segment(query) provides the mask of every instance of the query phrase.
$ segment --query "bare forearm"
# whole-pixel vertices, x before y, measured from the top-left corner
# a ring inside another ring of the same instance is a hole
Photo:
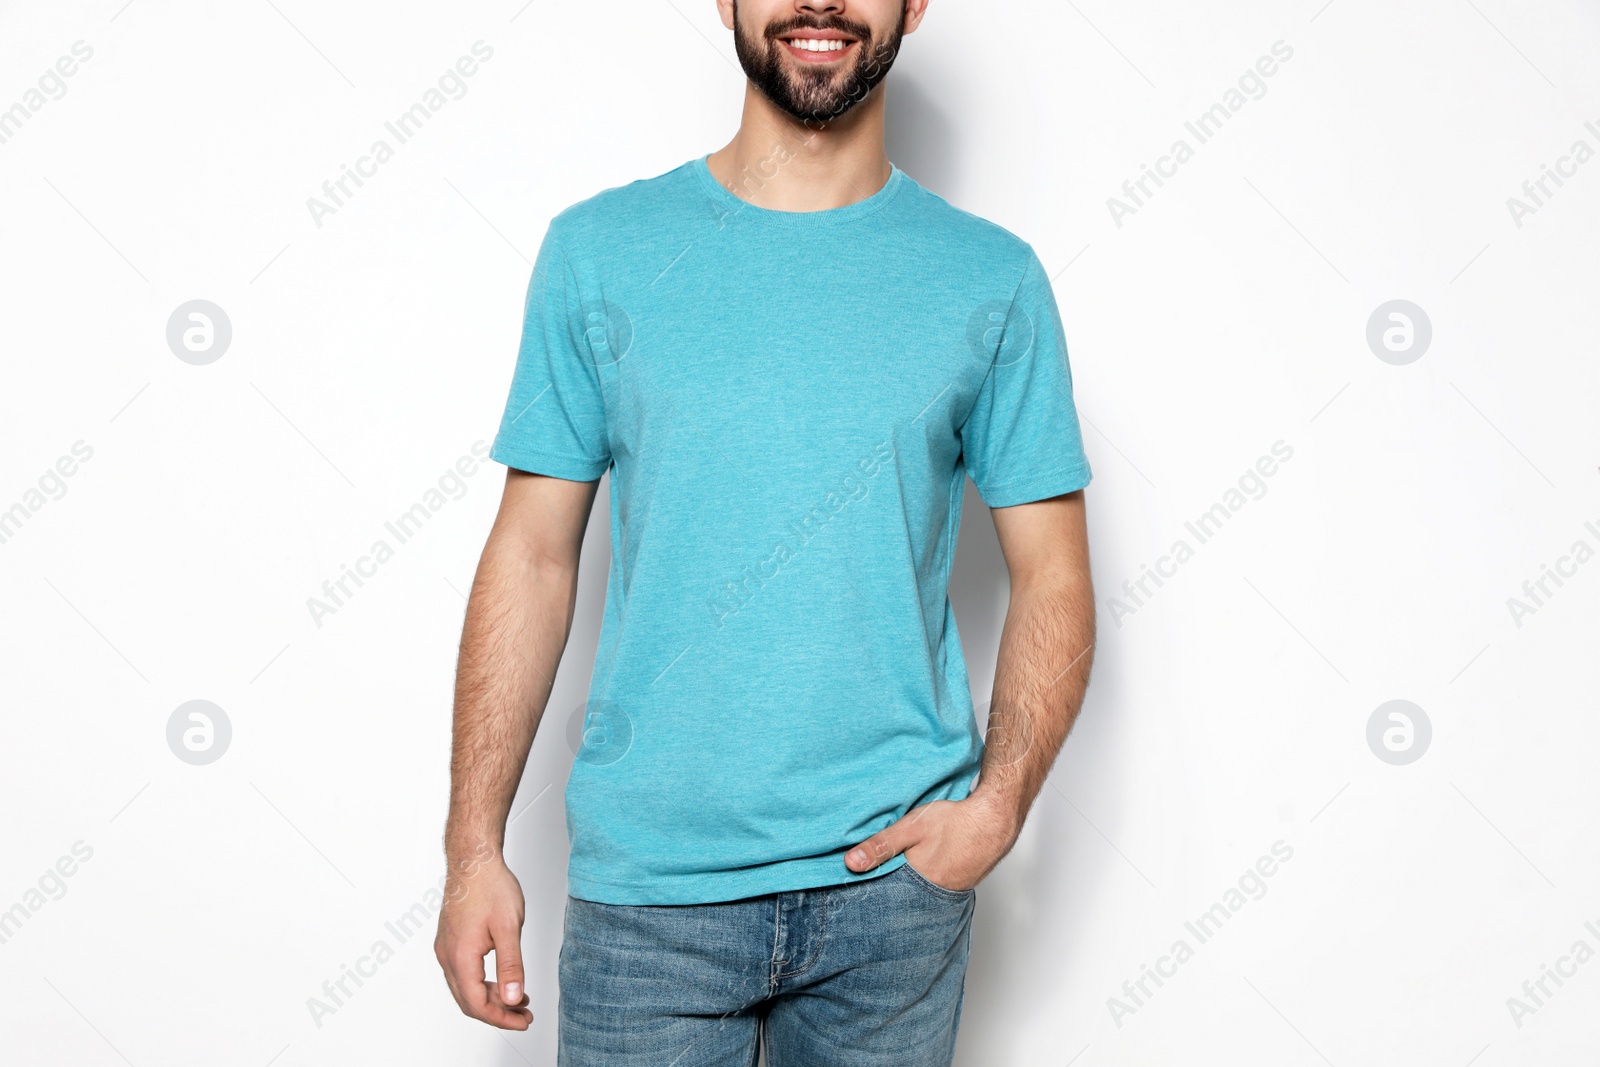
[[[514,541],[492,539],[482,558],[470,596],[459,656],[454,710],[450,808],[445,837],[446,853],[453,863],[482,858],[485,852],[500,853],[506,821],[570,628],[575,595],[576,569],[522,551]]]
[[[1095,621],[1092,590],[1086,572],[1024,583],[1014,592],[1003,629],[979,783],[973,794],[1013,820],[1017,831],[1043,784],[1081,707],[1093,659]]]

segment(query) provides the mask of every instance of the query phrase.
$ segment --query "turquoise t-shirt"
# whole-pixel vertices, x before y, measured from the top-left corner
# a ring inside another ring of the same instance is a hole
[[[492,457],[512,468],[586,482],[609,472],[612,562],[581,747],[566,788],[572,896],[615,905],[704,903],[846,882],[893,871],[899,858],[864,876],[844,867],[845,851],[923,802],[967,796],[983,752],[948,590],[966,475],[990,507],[1007,507],[1075,491],[1089,482],[1060,319],[1047,276],[1030,246],[1003,229],[953,207],[896,168],[880,191],[840,209],[793,213],[757,208],[721,186],[701,159],[586,200],[553,219],[533,271],[516,369]]]

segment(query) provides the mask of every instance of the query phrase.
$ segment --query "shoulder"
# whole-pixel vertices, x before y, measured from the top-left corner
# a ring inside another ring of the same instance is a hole
[[[603,190],[564,209],[551,220],[549,234],[569,250],[620,236],[639,233],[643,221],[660,217],[662,213],[682,204],[694,191],[693,160],[659,175]]]
[[[1038,259],[1030,243],[1003,226],[960,208],[908,177],[903,195],[907,207],[925,225],[937,233],[941,246],[950,254],[962,257],[975,257],[991,265],[1007,265],[1021,272]]]

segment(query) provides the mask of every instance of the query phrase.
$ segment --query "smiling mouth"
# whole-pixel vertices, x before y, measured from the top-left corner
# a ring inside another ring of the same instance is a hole
[[[808,37],[784,37],[780,39],[790,53],[805,62],[832,62],[844,56],[857,42],[853,39]]]

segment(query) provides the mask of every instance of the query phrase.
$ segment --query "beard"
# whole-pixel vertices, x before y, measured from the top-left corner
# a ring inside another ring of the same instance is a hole
[[[862,100],[884,79],[897,56],[904,30],[904,8],[892,34],[881,42],[875,39],[870,26],[836,15],[813,17],[800,16],[771,23],[761,33],[748,34],[739,19],[737,0],[734,5],[734,41],[737,55],[748,78],[772,104],[808,127],[819,128],[847,112]],[[832,30],[855,37],[855,62],[845,70],[811,69],[783,56],[782,36],[799,29]]]

